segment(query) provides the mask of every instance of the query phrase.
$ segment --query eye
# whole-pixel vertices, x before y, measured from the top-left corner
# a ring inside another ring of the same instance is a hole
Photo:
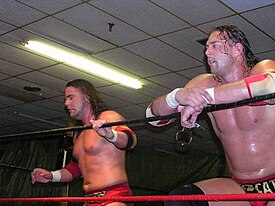
[[[216,43],[215,42],[212,46],[214,47],[212,48],[219,48],[220,46],[220,44]]]

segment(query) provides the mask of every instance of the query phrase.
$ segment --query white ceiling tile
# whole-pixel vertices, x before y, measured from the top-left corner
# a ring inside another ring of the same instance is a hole
[[[15,27],[11,25],[5,23],[1,21],[0,22],[0,34],[2,34],[12,30],[16,28]]]
[[[60,112],[65,111],[64,108],[64,104],[63,102],[65,101],[60,102],[56,101],[55,102],[53,98],[49,99],[40,100],[33,102],[33,104],[46,108],[58,111]],[[62,96],[62,100],[64,100],[64,96]],[[65,115],[65,112],[62,113]]]
[[[130,106],[126,106],[122,108],[118,108],[116,111],[120,113],[126,120],[131,120],[141,118],[145,118],[145,114],[146,108],[141,107],[137,105],[134,105]],[[134,125],[130,125],[128,126],[132,126]]]
[[[25,93],[30,93],[33,95],[38,96],[42,98],[48,98],[61,95],[62,93],[52,89],[33,83],[21,79],[15,78],[9,78],[11,79],[1,81],[1,85],[3,85],[9,88],[16,89]],[[30,86],[42,88],[40,92],[26,92],[23,88],[26,86]]]
[[[259,58],[264,59],[274,59],[275,55],[275,51],[269,51],[271,52],[259,53],[261,54],[256,54]]]
[[[186,78],[175,73],[168,73],[170,74],[166,74],[149,78],[148,79],[154,82],[167,87],[168,88],[172,89],[183,86],[190,80]]]
[[[85,53],[95,53],[100,51],[109,49],[114,47],[114,46],[100,39],[93,36],[88,33],[78,29],[72,26],[54,18],[50,17],[43,19],[25,27],[26,29],[42,36],[53,40],[71,48],[79,51]],[[76,36],[80,36],[83,38],[76,38]]]
[[[220,0],[223,2],[227,5],[233,9],[238,12],[242,12],[265,6],[270,4],[274,4],[275,2],[275,0],[243,0],[239,1],[233,0]]]
[[[274,26],[270,26],[273,25],[275,25],[275,20],[274,16],[275,10],[275,4],[265,8],[259,9],[242,14],[242,15],[262,30],[264,31],[274,39],[275,37],[275,31]]]
[[[0,58],[1,72],[7,74],[14,76],[12,75],[18,75],[24,73],[29,72],[32,70],[25,67],[11,63],[7,61],[1,60]]]
[[[28,103],[26,104],[18,105],[13,108],[18,112],[21,117],[28,119],[33,119],[31,118],[32,116],[34,120],[36,118],[42,119],[46,119],[50,117],[53,118],[63,116],[67,115],[66,114],[65,110],[61,110],[59,111],[46,108],[43,106],[36,105],[35,103]],[[29,116],[31,117],[29,118],[27,117]],[[23,115],[20,115],[21,114]]]
[[[146,95],[151,96],[152,99],[149,101],[151,102],[151,100],[157,97],[167,93],[170,92],[170,89],[167,88],[162,86],[158,83],[155,83],[147,80],[143,80],[144,84],[143,88],[137,91],[139,92]]]
[[[18,0],[18,1],[30,6],[46,13],[51,14],[52,14],[59,11],[73,6],[83,1],[80,0],[57,0],[59,1],[53,0],[48,0],[44,1],[38,0]]]
[[[27,67],[31,69],[36,69],[46,67],[50,65],[55,63],[55,62],[50,60],[36,55],[26,51],[17,49],[18,48],[14,47],[0,43],[0,50],[5,51],[0,53],[0,58],[5,59],[3,60],[8,60],[15,63],[20,64]]]
[[[0,3],[0,19],[3,21],[8,22],[12,25],[17,26],[22,26],[29,23],[41,18],[45,17],[46,15],[36,10],[26,6],[22,4],[15,1],[7,0],[1,0]],[[16,14],[16,15],[13,14],[17,13]]]
[[[196,41],[201,40],[207,38],[207,35],[200,31],[194,28],[190,28],[190,29],[183,30],[165,35],[158,37],[160,39],[188,54],[192,56],[197,58],[197,60],[202,61],[204,54],[204,49],[205,47]]]
[[[0,73],[0,80],[6,79],[10,77],[11,76],[6,74]]]
[[[23,102],[9,97],[3,96],[5,95],[0,95],[0,105],[10,106],[14,106],[20,104],[24,103]]]
[[[60,79],[38,71],[34,71],[29,73],[17,76],[18,78],[23,79],[36,84],[39,85],[43,86],[63,92],[64,90],[65,84],[66,86],[66,81]]]
[[[107,106],[113,108],[111,109],[115,109],[121,107],[129,106],[131,104],[128,102],[126,102],[120,99],[119,100],[119,95],[117,98],[114,96],[110,96],[106,94],[101,94],[102,96],[102,98],[104,102]]]
[[[161,67],[139,56],[120,48],[116,49],[115,49],[104,52],[94,55],[95,57],[103,60],[107,60],[110,64],[114,65],[122,69],[127,68],[128,72],[132,72],[134,74],[142,77],[146,77],[154,75],[162,74],[168,72],[168,70]]]
[[[177,16],[188,22],[193,25],[199,24],[217,19],[228,16],[233,14],[233,12],[218,1],[214,0],[207,0],[209,1],[201,0],[183,0],[185,1],[179,0],[154,0],[152,1],[163,7]]]
[[[185,22],[170,13],[169,13],[152,3],[146,0],[122,0],[118,1],[91,1],[90,4],[100,8],[117,17],[142,30],[154,36],[184,28],[188,26]]]
[[[202,67],[198,67],[184,70],[177,72],[179,74],[190,79],[192,79],[197,76],[201,74],[207,73],[211,72],[207,70],[206,67],[207,66],[200,66]]]
[[[201,63],[194,59],[175,49],[160,41],[156,39],[152,39],[144,41],[138,43],[127,46],[125,48],[139,55],[156,63],[157,64],[161,65],[166,68],[171,70],[174,71],[178,70],[182,68],[189,68],[195,66],[199,66]]]
[[[109,86],[105,87],[99,88],[99,92],[100,91],[105,94],[119,99],[124,101],[129,102],[133,104],[139,104],[144,102],[148,102],[152,99],[150,97],[143,95],[134,90],[126,88],[119,86]]]
[[[68,66],[59,64],[61,65],[57,65],[40,70],[40,71],[65,80],[68,81],[70,81],[74,79],[85,79],[91,82],[92,82],[95,87],[100,87],[110,85],[112,85],[112,83],[108,81],[106,81],[102,79],[96,78],[94,75],[86,73]]]
[[[26,104],[18,105],[14,107],[16,111],[23,115],[21,117],[28,119],[27,115],[35,118],[46,119],[50,117],[53,118],[62,116],[66,116],[66,114],[65,110],[59,110],[59,111],[51,109],[44,107],[44,105],[40,106],[34,103],[28,103]],[[25,114],[25,118],[24,116]],[[29,119],[31,119],[30,117]]]
[[[122,45],[141,40],[148,37],[148,35],[111,16],[91,6],[80,5],[69,10],[59,13],[55,16],[60,19],[97,36],[99,36],[106,41],[111,42],[117,45]],[[109,31],[109,22],[114,24],[112,31]],[[85,19],[85,21],[82,20]]]

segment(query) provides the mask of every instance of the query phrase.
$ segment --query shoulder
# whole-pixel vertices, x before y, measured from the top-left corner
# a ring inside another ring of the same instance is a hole
[[[257,63],[251,70],[251,71],[250,75],[261,74],[261,73],[270,72],[275,72],[275,61],[270,59],[265,59],[267,60],[263,60]]]
[[[206,87],[206,88],[215,86],[216,84],[215,78],[213,74],[205,73],[207,74],[202,74],[197,76],[189,81],[186,86],[187,87],[191,87],[195,86]]]
[[[99,116],[98,119],[113,121],[120,121],[124,120],[124,117],[117,112],[112,110],[105,110],[107,111],[103,111]]]

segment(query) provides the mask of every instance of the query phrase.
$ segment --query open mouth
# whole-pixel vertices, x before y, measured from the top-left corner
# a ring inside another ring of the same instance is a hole
[[[208,64],[211,65],[215,63],[216,61],[212,59],[208,59]]]

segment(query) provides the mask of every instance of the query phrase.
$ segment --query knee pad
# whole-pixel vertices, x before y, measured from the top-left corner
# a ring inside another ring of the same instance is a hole
[[[171,191],[169,194],[170,195],[196,195],[196,194],[200,195],[204,195],[204,192],[197,186],[193,184],[188,184]],[[163,204],[166,206],[209,206],[208,202],[206,201],[168,201]]]

